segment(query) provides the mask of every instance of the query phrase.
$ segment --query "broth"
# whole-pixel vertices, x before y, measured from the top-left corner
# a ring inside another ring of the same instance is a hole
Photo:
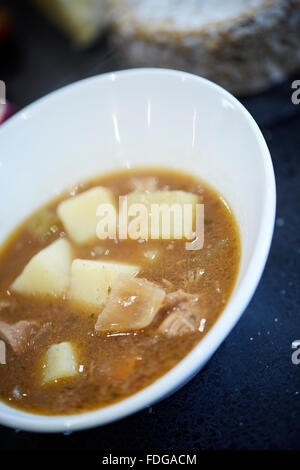
[[[45,206],[55,222],[47,233],[37,237],[32,235],[32,217],[25,220],[6,241],[0,253],[0,321],[12,324],[24,320],[36,322],[38,326],[36,337],[24,353],[17,355],[8,345],[6,349],[6,365],[0,365],[0,392],[2,400],[12,406],[31,412],[51,415],[77,413],[102,407],[127,397],[147,386],[175,366],[208,332],[222,312],[231,294],[237,277],[240,259],[240,239],[237,225],[232,213],[222,197],[206,183],[192,176],[175,170],[158,168],[124,170],[104,175],[78,185],[72,191],[72,195],[81,193],[97,185],[109,188],[116,196],[129,194],[135,185],[142,184],[145,180],[155,182],[156,190],[182,190],[196,194],[205,207],[205,234],[204,247],[197,251],[186,251],[184,240],[99,240],[84,244],[72,243],[74,258],[123,262],[140,266],[139,278],[144,278],[163,288],[167,295],[180,289],[187,293],[199,295],[205,323],[202,331],[198,329],[190,333],[171,336],[158,333],[158,328],[168,313],[165,309],[160,309],[148,327],[134,331],[98,333],[94,327],[101,309],[90,310],[88,314],[79,306],[67,299],[48,296],[31,296],[18,293],[11,288],[12,283],[35,254],[59,238],[68,238],[63,225],[56,220],[55,212],[59,203],[71,195],[67,192]],[[69,341],[75,345],[79,374],[46,384],[41,382],[45,353],[51,345]],[[145,252],[150,252],[150,257],[145,257]]]

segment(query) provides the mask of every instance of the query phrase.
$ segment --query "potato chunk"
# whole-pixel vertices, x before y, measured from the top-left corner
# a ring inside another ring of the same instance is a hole
[[[77,243],[82,244],[95,240],[97,237],[96,231],[97,223],[99,219],[96,215],[96,210],[100,204],[110,204],[115,208],[115,202],[113,194],[109,189],[99,186],[98,186],[84,192],[76,196],[70,198],[60,203],[57,209],[57,213],[63,224],[68,234],[73,241]]]
[[[156,191],[142,193],[134,192],[129,194],[127,198],[128,208],[128,215],[134,217],[138,216],[142,226],[145,216],[139,213],[135,215],[129,212],[133,209],[132,204],[144,204],[148,213],[148,238],[162,238],[167,239],[182,238],[192,238],[193,228],[196,212],[196,205],[199,199],[195,194],[183,191]],[[154,208],[150,205],[164,205],[161,212]],[[156,236],[150,235],[154,228],[156,232]],[[130,225],[128,225],[129,236],[132,238],[130,231]],[[169,219],[169,229],[166,224]],[[182,235],[177,237],[178,233]]]
[[[107,303],[104,309],[98,318],[95,329],[102,332],[115,331],[123,332],[145,328],[151,323],[163,303],[165,296],[165,291],[144,279],[137,279],[127,278],[123,276],[119,276],[113,287]]]
[[[46,359],[44,369],[43,384],[58,380],[64,378],[74,376],[77,372],[76,355],[72,343],[68,342],[63,342],[59,344],[53,344],[48,350],[46,354]]]
[[[75,259],[72,264],[71,271],[71,282],[70,297],[75,300],[98,306],[102,304],[106,301],[107,296],[119,274],[121,273],[127,276],[135,276],[139,271],[139,267],[123,263],[89,260]]]
[[[17,278],[12,285],[13,290],[20,293],[33,295],[40,294],[47,294],[57,296],[61,296],[67,292],[69,285],[70,268],[72,259],[72,252],[71,247],[68,241],[64,239],[58,239],[50,245],[39,252],[29,261],[22,272]]]

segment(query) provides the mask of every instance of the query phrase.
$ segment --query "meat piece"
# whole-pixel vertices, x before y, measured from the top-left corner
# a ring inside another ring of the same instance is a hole
[[[40,327],[36,333],[31,336],[30,345],[31,346],[39,345],[42,341],[43,342],[47,341],[50,335],[53,330],[53,323],[51,322],[46,322]]]
[[[163,309],[169,310],[175,308],[190,306],[195,304],[199,300],[199,296],[197,295],[188,293],[181,289],[177,290],[166,295],[163,305]]]
[[[154,317],[161,307],[165,297],[165,291],[154,284],[144,279],[134,278],[128,278],[124,276],[119,276],[112,289],[105,308],[99,316],[96,324],[95,329],[102,332],[115,331],[123,332],[145,328],[151,323]]]
[[[131,191],[142,192],[152,192],[158,189],[158,182],[156,177],[132,177],[129,182],[130,189]]]
[[[8,311],[11,310],[12,306],[11,302],[3,300],[4,301],[0,301],[0,312],[4,311]]]
[[[203,321],[203,313],[199,304],[199,296],[187,293],[180,289],[180,290],[166,295],[165,300],[163,305],[163,309],[169,312],[159,327],[157,332],[171,336],[179,336],[188,333],[194,332],[202,329]]]
[[[9,324],[0,320],[0,338],[10,345],[13,351],[17,354],[21,354],[29,345],[30,340],[33,334],[37,332],[38,326],[36,322],[30,321],[26,321],[22,320],[14,324]]]

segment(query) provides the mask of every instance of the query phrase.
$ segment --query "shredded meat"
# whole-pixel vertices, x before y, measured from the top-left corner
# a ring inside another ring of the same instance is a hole
[[[167,295],[166,296],[163,304],[163,308],[166,310],[185,306],[188,304],[189,306],[198,302],[199,298],[199,296],[194,294],[186,293],[184,290],[180,289],[178,291],[172,292]]]
[[[44,342],[47,340],[53,328],[53,326],[52,322],[46,322],[40,327],[36,333],[36,334],[31,335],[31,337],[30,346],[34,346]]]
[[[0,301],[0,312],[5,311],[10,311],[13,307],[13,306],[12,302],[6,301],[7,300],[4,300]]]
[[[132,177],[129,182],[130,187],[131,191],[140,192],[152,192],[156,190],[158,185],[157,184],[158,182],[156,177]]]
[[[13,351],[17,354],[21,354],[29,345],[31,337],[37,332],[38,326],[36,322],[30,321],[26,321],[22,320],[14,324],[9,324],[0,320],[0,338],[10,345]]]
[[[199,297],[196,295],[187,293],[180,289],[180,290],[166,295],[163,308],[166,312],[166,317],[160,325],[157,332],[171,336],[177,336],[188,333],[194,332],[200,329],[201,322],[201,318],[203,318],[203,313],[199,303]]]

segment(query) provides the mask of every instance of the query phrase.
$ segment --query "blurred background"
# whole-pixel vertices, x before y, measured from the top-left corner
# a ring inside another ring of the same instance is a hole
[[[70,0],[0,0],[0,78],[6,82],[8,97],[18,107],[22,107],[48,92],[79,79],[108,71],[130,67],[155,66],[181,69],[209,78],[239,96],[249,96],[268,89],[297,74],[300,69],[300,0]]]
[[[292,100],[293,82],[300,79],[300,0],[14,0],[0,0],[0,80],[5,81],[8,105],[0,105],[0,121],[42,96],[69,83],[94,75],[130,67],[155,66],[181,69],[204,76],[222,85],[238,97],[255,118],[261,128],[271,152],[277,181],[278,200],[275,233],[270,255],[260,286],[242,319],[203,371],[181,390],[163,402],[126,419],[103,428],[68,436],[37,436],[0,428],[0,449],[52,449],[56,448],[107,449],[250,449],[300,449],[300,367],[291,363],[291,342],[300,338],[299,279],[300,240],[299,235],[299,202],[300,104]]]

